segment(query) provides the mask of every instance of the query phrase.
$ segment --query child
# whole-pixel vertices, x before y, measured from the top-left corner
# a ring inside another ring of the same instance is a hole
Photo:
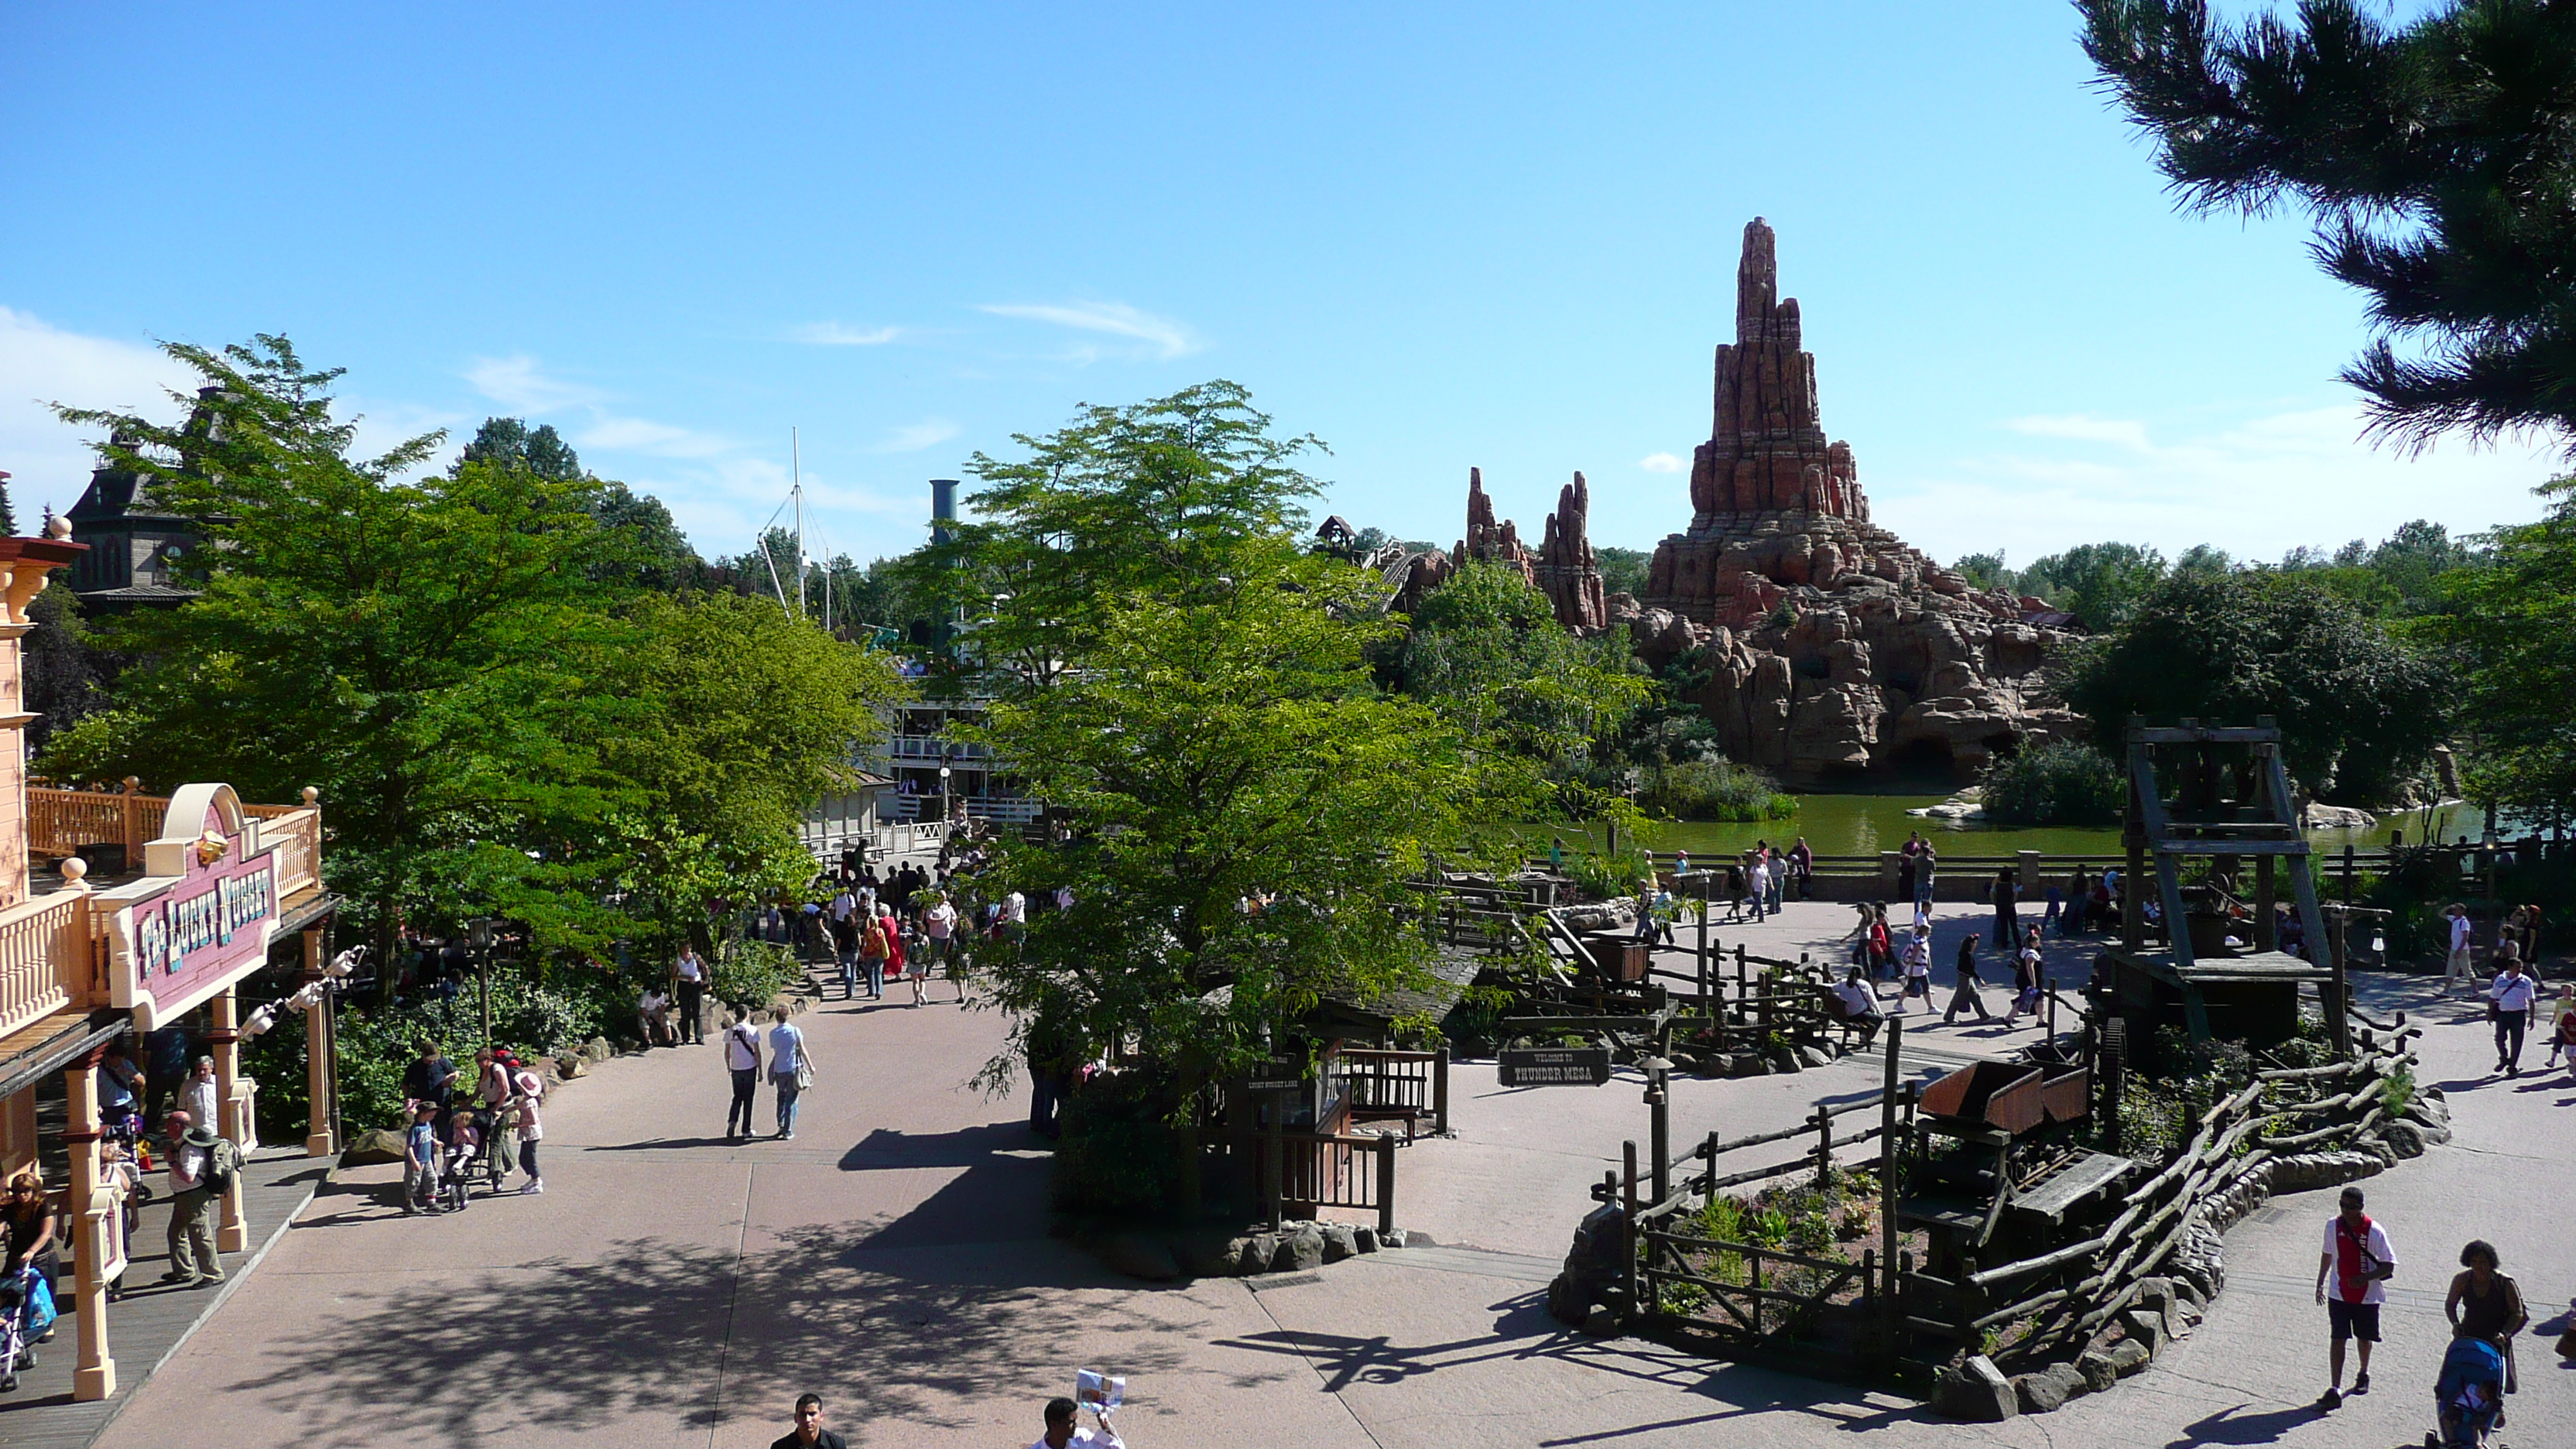
[[[544,1091],[544,1082],[535,1072],[522,1069],[515,1078],[515,1123],[521,1167],[529,1180],[520,1190],[523,1195],[541,1195],[544,1190],[537,1154],[538,1145],[542,1138],[540,1104]]]
[[[1917,922],[1903,950],[1905,983],[1896,1014],[1905,1014],[1907,999],[1919,997],[1925,1002],[1925,1014],[1930,1014],[1930,931],[1928,925]]]
[[[2543,1070],[2554,1067],[2562,1051],[2567,1052],[2571,1068],[2576,1068],[2576,984],[2563,986],[2556,1005],[2555,1028],[2550,1037],[2549,1054]]]
[[[141,1173],[124,1143],[111,1141],[103,1145],[104,1186],[116,1194],[121,1205],[119,1227],[122,1243],[130,1247],[139,1221],[140,1206],[146,1191]],[[121,1272],[117,1279],[107,1285],[107,1293],[111,1300],[122,1296],[123,1278]],[[122,1258],[127,1255],[121,1252],[115,1256]]]
[[[415,1215],[424,1209],[434,1215],[443,1211],[436,1200],[439,1175],[440,1149],[436,1124],[438,1108],[432,1103],[418,1103],[406,1137],[404,1189],[404,1215]]]

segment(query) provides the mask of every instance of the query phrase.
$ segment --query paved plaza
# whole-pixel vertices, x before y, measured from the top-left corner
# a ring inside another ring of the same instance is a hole
[[[2450,1093],[2458,1140],[2366,1184],[2401,1256],[2374,1392],[2327,1416],[2306,1407],[2324,1385],[2323,1314],[2309,1299],[2329,1193],[2282,1198],[2229,1235],[2229,1288],[2202,1326],[2142,1376],[2050,1416],[1981,1427],[1942,1422],[1906,1400],[1569,1332],[1544,1314],[1543,1290],[1600,1173],[1646,1125],[1632,1073],[1603,1088],[1499,1089],[1490,1062],[1457,1067],[1453,1138],[1403,1150],[1399,1220],[1441,1246],[1370,1255],[1308,1274],[1152,1286],[1117,1277],[1047,1232],[1045,1147],[1021,1126],[1025,1099],[987,1100],[962,1085],[1002,1038],[1003,1022],[984,1012],[829,1001],[804,1019],[820,1068],[794,1143],[721,1141],[727,1083],[715,1046],[622,1058],[563,1088],[549,1116],[547,1195],[480,1202],[460,1217],[405,1220],[387,1205],[383,1169],[342,1174],[115,1422],[115,1441],[318,1446],[392,1443],[759,1446],[783,1433],[794,1394],[813,1389],[854,1444],[995,1448],[1036,1438],[1039,1406],[1084,1366],[1128,1374],[1133,1405],[1120,1421],[1131,1446],[1632,1446],[1837,1443],[1868,1430],[1873,1444],[2394,1446],[2421,1442],[2443,1330],[2439,1298],[2467,1237],[2494,1240],[2535,1308],[2506,1444],[2576,1443],[2576,1381],[2548,1351],[2576,1285],[2576,1243],[2562,1225],[2576,1093],[2565,1074],[2493,1079],[2484,1025],[2468,1007],[2443,1008],[2422,978],[2366,982],[2368,1005],[2427,1022],[2423,1077]],[[1865,1056],[1795,1076],[1675,1084],[1675,1139],[1791,1125],[1817,1100],[1873,1091],[1882,1063]],[[1916,1075],[2037,1037],[2031,1027],[1925,1026],[1910,1018],[1904,1066]],[[1830,953],[1849,909],[1795,904],[1781,920],[1717,933],[1760,954]],[[2072,984],[2091,948],[2051,946],[2056,978]],[[1969,914],[1945,912],[1936,982]]]

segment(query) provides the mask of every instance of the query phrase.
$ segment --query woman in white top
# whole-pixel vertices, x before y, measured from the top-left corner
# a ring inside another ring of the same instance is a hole
[[[784,1006],[773,1009],[774,1025],[768,1034],[771,1079],[776,1092],[777,1136],[779,1140],[792,1140],[799,1095],[812,1078],[812,1065],[800,1030],[789,1021],[789,1012]]]
[[[544,1191],[537,1156],[537,1148],[542,1136],[540,1106],[545,1083],[534,1071],[523,1070],[517,1073],[513,1083],[516,1093],[514,1124],[518,1138],[520,1168],[530,1179],[520,1190],[523,1195],[539,1195]]]
[[[753,1136],[753,1102],[762,1061],[761,1032],[748,1003],[738,1008],[739,1018],[724,1033],[726,1060],[732,1083],[732,1098],[726,1124],[726,1140],[747,1139]]]

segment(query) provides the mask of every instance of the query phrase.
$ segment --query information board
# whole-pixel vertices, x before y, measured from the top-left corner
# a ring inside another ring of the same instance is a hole
[[[1602,1047],[1583,1048],[1503,1050],[1499,1057],[1500,1084],[1505,1087],[1564,1085],[1604,1085],[1610,1078],[1609,1050]]]

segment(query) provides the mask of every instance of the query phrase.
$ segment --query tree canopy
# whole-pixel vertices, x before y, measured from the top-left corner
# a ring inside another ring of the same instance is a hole
[[[2462,694],[2461,718],[2470,747],[2468,788],[2473,796],[2539,819],[2563,820],[2576,812],[2576,627],[2576,481],[2562,479],[2543,490],[2553,500],[2541,521],[2494,532],[2483,567],[2446,569],[2438,577],[2444,607],[2417,625],[2425,635],[2450,650],[2458,665]]]
[[[2366,395],[2375,428],[2419,446],[2454,428],[2480,439],[2531,426],[2571,436],[2576,414],[2576,153],[2566,142],[2576,115],[2576,33],[2560,0],[2450,0],[2399,21],[2358,0],[2302,0],[2294,20],[2267,9],[2233,26],[2214,18],[2206,0],[2079,0],[2085,49],[2120,105],[2157,146],[2159,165],[2189,209],[2254,215],[2293,202],[2317,220],[2316,256],[2332,276],[2366,293],[2368,316],[2382,334],[2342,374]]]
[[[2268,713],[2280,722],[2285,763],[2296,778],[2321,798],[2366,805],[2381,804],[2419,770],[2446,730],[2445,673],[2356,607],[2294,574],[2196,571],[2172,575],[2144,597],[2116,631],[2077,643],[2051,665],[2058,692],[2092,723],[2096,744],[2114,759],[2121,758],[2126,721],[2133,714],[2164,725],[2185,716],[2238,725]]]

